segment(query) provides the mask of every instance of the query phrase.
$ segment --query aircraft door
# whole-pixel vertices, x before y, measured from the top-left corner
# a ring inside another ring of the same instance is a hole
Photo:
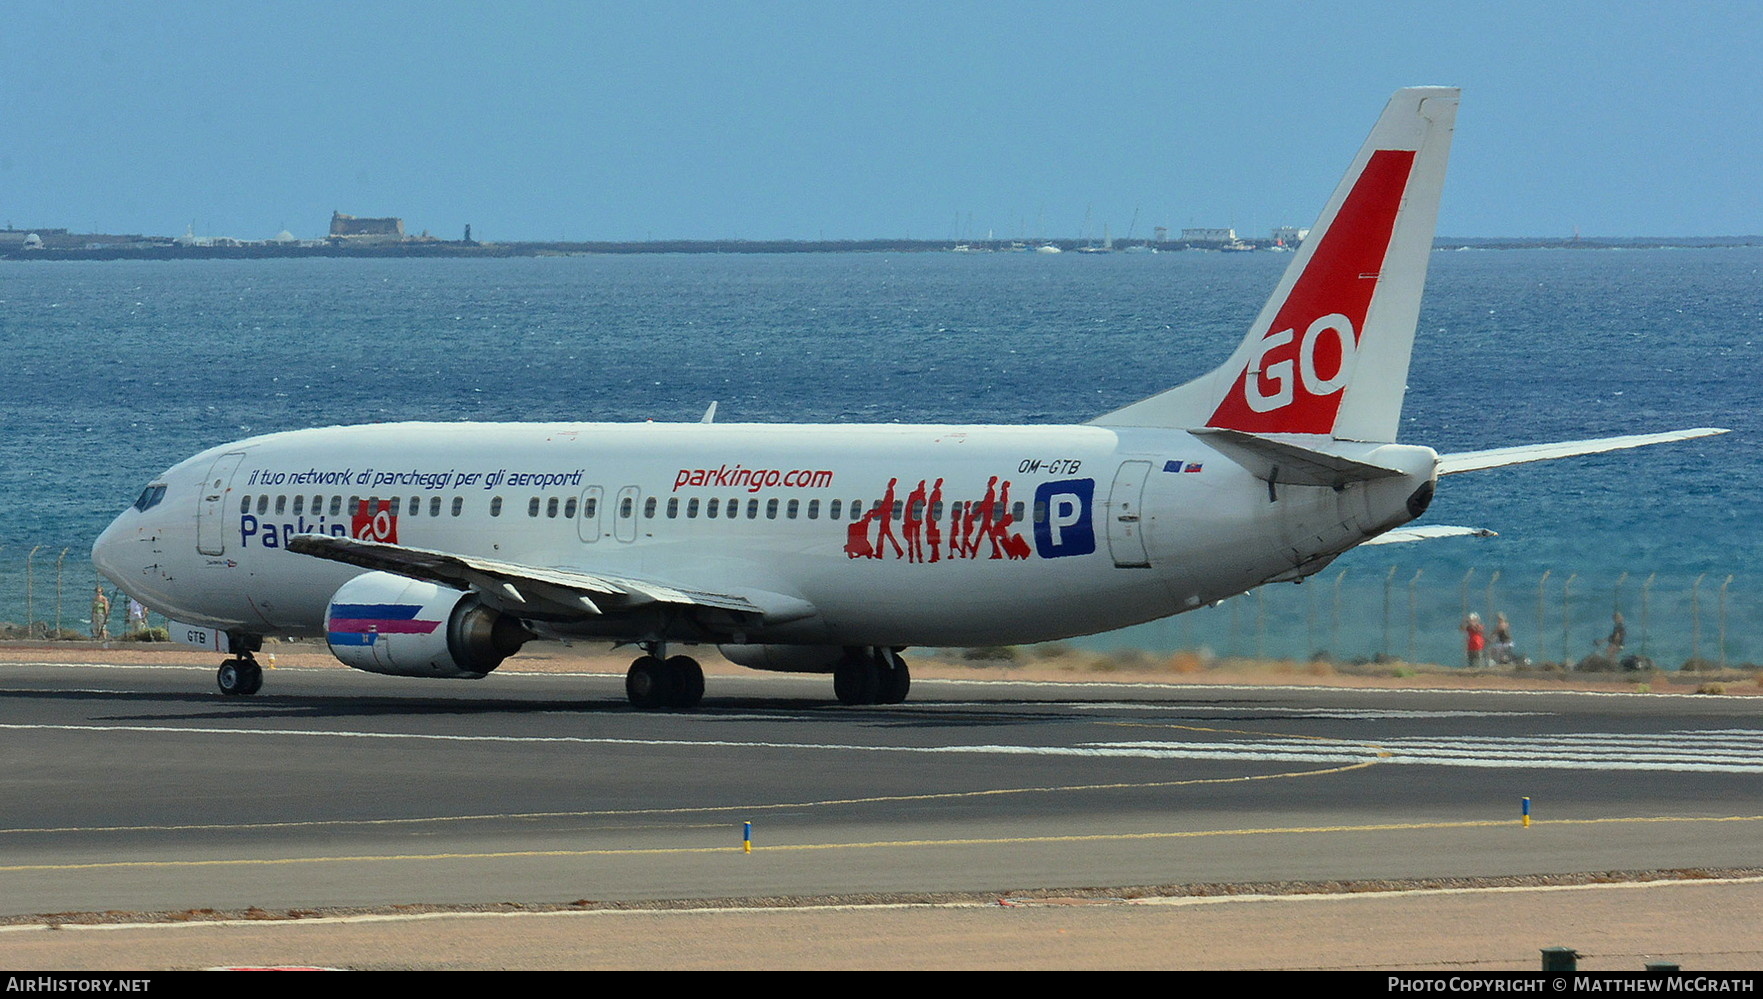
[[[638,507],[641,496],[640,486],[630,485],[619,490],[613,512],[615,537],[621,542],[633,542],[637,535]]]
[[[1142,498],[1151,465],[1150,461],[1128,461],[1123,463],[1117,472],[1111,490],[1107,508],[1108,535],[1111,554],[1117,567],[1128,568],[1150,567],[1143,534]]]
[[[226,499],[230,494],[232,477],[245,457],[243,451],[223,455],[215,461],[202,483],[198,509],[197,540],[198,552],[207,555],[220,555],[224,553],[226,529],[225,520]]]
[[[590,543],[598,541],[602,533],[600,516],[603,505],[603,486],[593,485],[585,488],[580,499],[580,515],[578,521],[578,534],[583,542]]]

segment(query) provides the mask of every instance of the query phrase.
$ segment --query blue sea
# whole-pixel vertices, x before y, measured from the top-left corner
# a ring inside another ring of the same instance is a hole
[[[1153,255],[991,254],[651,255],[511,259],[3,262],[0,276],[0,621],[24,620],[28,553],[34,617],[52,621],[56,560],[64,549],[62,624],[83,629],[93,580],[90,541],[155,473],[202,448],[255,433],[328,424],[400,420],[696,420],[713,399],[721,421],[1077,423],[1202,373],[1225,359],[1279,278],[1285,255],[1186,253]],[[1424,522],[1490,527],[1500,536],[1359,549],[1304,585],[1270,587],[1215,608],[1093,640],[1093,644],[1301,658],[1320,648],[1342,658],[1384,654],[1455,663],[1464,610],[1510,615],[1521,651],[1550,660],[1585,656],[1619,608],[1628,618],[1629,646],[1672,666],[1688,657],[1763,662],[1763,362],[1763,249],[1518,250],[1435,252],[1411,375],[1402,439],[1447,451],[1700,426],[1732,427],[1726,437],[1446,478]]]

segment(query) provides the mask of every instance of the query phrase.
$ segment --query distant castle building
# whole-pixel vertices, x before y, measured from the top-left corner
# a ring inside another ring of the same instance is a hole
[[[402,219],[393,217],[385,218],[361,218],[334,211],[328,237],[334,241],[363,242],[402,242],[406,238]]]
[[[1310,231],[1308,228],[1292,227],[1276,227],[1271,232],[1271,237],[1276,241],[1288,246],[1292,246],[1302,242],[1308,235]]]
[[[1184,228],[1181,232],[1181,241],[1192,243],[1217,243],[1234,242],[1238,238],[1234,228]]]

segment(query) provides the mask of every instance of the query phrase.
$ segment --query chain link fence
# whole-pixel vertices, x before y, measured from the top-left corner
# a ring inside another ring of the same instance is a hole
[[[1521,574],[1474,568],[1460,574],[1396,564],[1379,569],[1330,569],[1297,585],[1268,585],[1207,608],[1096,638],[1094,645],[1155,651],[1203,650],[1219,657],[1267,660],[1472,664],[1465,627],[1472,613],[1479,617],[1487,639],[1479,661],[1588,668],[1749,669],[1763,660],[1763,639],[1755,625],[1763,616],[1763,593],[1749,577],[1710,571],[1690,577],[1640,571],[1593,575],[1563,568]],[[29,548],[0,549],[0,639],[86,640],[163,637],[164,617],[147,611],[97,574],[83,548],[36,545]],[[1497,642],[1502,615],[1512,636],[1508,648]]]
[[[1763,656],[1763,638],[1756,629],[1763,607],[1754,579],[1713,571],[1691,576],[1644,571],[1582,573],[1569,568],[1513,573],[1490,568],[1453,572],[1399,565],[1327,570],[1297,585],[1269,585],[1184,615],[1119,631],[1099,640],[1103,646],[1167,651],[1196,649],[1225,658],[1350,662],[1398,662],[1455,665],[1516,664],[1598,670],[1756,668]],[[1486,636],[1483,650],[1472,656],[1467,627],[1474,613]],[[1502,615],[1512,638],[1508,647],[1496,645]]]
[[[98,575],[89,558],[87,547],[40,545],[14,549],[0,547],[0,640],[165,640],[165,618],[132,601],[127,594]]]

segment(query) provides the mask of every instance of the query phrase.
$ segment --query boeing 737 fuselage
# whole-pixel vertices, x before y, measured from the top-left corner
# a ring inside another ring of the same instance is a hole
[[[626,679],[629,698],[640,707],[693,707],[704,693],[701,668],[669,645],[716,644],[733,661],[760,669],[831,673],[841,702],[895,703],[908,694],[905,647],[1034,642],[1095,633],[1190,610],[1269,582],[1302,580],[1356,545],[1481,532],[1452,527],[1402,528],[1427,510],[1439,475],[1718,433],[1703,429],[1448,455],[1394,441],[1458,97],[1452,88],[1398,91],[1249,333],[1226,364],[1199,379],[1078,426],[749,425],[697,424],[387,424],[274,433],[212,448],[166,470],[97,540],[93,557],[102,573],[143,603],[175,620],[173,637],[230,654],[219,673],[223,693],[253,694],[263,682],[254,657],[264,635],[323,636],[341,661],[367,671],[408,676],[482,678],[534,636],[601,639],[643,646]]]

